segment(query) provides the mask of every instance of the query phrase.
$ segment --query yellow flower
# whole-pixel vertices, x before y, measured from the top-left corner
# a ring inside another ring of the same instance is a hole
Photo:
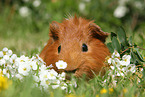
[[[68,97],[86,97],[84,95],[80,96],[76,96],[75,94],[69,94],[65,96]]]
[[[107,90],[103,88],[100,92],[102,94],[108,93],[107,92]]]
[[[124,87],[123,92],[126,93],[127,91],[126,87],[125,89]]]
[[[109,88],[109,94],[110,94],[114,91],[113,88]]]
[[[66,95],[66,97],[77,97],[77,96],[73,94],[70,94]]]
[[[12,82],[8,80],[8,78],[1,76],[0,77],[0,91],[6,89],[8,89],[8,87]]]
[[[97,97],[99,97],[98,93],[96,96]]]

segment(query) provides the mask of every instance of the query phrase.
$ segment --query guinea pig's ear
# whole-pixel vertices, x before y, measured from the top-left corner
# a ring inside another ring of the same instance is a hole
[[[110,34],[106,32],[103,32],[99,26],[94,23],[90,23],[92,24],[89,24],[89,34],[94,38],[101,40],[103,42],[105,42],[106,37]]]
[[[54,23],[53,21],[50,25],[50,30],[49,34],[51,38],[55,41],[59,39],[58,35],[59,33],[59,24],[58,23],[54,21]]]

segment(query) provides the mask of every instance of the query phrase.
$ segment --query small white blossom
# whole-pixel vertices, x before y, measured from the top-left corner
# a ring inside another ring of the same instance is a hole
[[[30,12],[29,8],[25,6],[24,6],[19,9],[19,13],[22,17],[26,17],[29,16]]]
[[[28,75],[31,68],[29,64],[23,63],[22,62],[20,66],[19,64],[18,72],[23,75],[25,76]]]
[[[82,13],[84,11],[86,6],[85,3],[81,2],[79,5],[79,9]]]
[[[0,57],[3,57],[3,53],[4,52],[0,51]]]
[[[0,66],[1,66],[7,63],[6,62],[4,59],[0,59]]]
[[[49,69],[48,78],[52,80],[56,79],[56,76],[59,74],[53,69],[51,69],[50,71]]]
[[[11,56],[13,52],[11,51],[13,50],[8,50],[7,55]]]
[[[40,6],[41,2],[40,0],[36,0],[33,2],[33,6],[36,7]]]
[[[19,74],[16,74],[15,77],[21,80],[23,79],[23,76]]]
[[[37,66],[36,61],[30,61],[29,63],[30,67],[34,70],[37,70]]]
[[[4,47],[6,48],[3,48],[3,51],[6,52],[8,51],[8,48]]]
[[[115,9],[114,14],[115,17],[120,18],[124,17],[128,11],[128,8],[125,6],[121,6],[123,5],[119,6]]]
[[[112,55],[112,58],[116,58],[115,57],[119,58],[120,56],[120,54],[115,50]]]
[[[110,65],[112,60],[112,59],[110,58],[107,60]]]
[[[9,55],[4,55],[3,58],[5,60],[9,60],[10,59]]]
[[[67,63],[61,60],[60,59],[57,63],[56,61],[56,67],[59,69],[65,69],[67,67]]]
[[[39,76],[41,81],[46,80],[50,79],[49,78],[48,74],[49,76],[48,70],[44,70],[46,71],[41,71],[39,72]]]
[[[124,55],[122,58],[121,64],[127,66],[131,63],[130,62],[131,56],[129,55]]]

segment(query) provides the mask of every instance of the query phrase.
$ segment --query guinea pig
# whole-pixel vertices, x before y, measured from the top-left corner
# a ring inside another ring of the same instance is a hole
[[[42,51],[40,55],[40,56],[46,63],[47,67],[48,66],[51,64],[53,65],[53,69],[54,69],[58,72],[60,71],[56,68],[55,63],[61,60],[65,61],[68,64],[66,69],[64,71],[68,73],[71,72],[73,72],[75,76],[79,78],[83,76],[84,73],[88,78],[93,78],[94,76],[94,74],[99,74],[99,72],[103,66],[105,66],[104,62],[106,57],[109,55],[110,55],[109,49],[107,47],[104,43],[106,38],[109,34],[110,33],[103,32],[98,25],[95,24],[94,21],[90,21],[81,17],[78,18],[77,16],[73,17],[68,18],[70,19],[66,19],[61,23],[55,22],[55,21],[50,24],[50,30],[49,35],[50,37],[47,44]]]

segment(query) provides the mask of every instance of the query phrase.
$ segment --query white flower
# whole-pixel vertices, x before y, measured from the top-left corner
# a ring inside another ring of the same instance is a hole
[[[49,76],[48,70],[43,70],[45,71],[41,71],[40,70],[39,75],[41,81],[46,80],[50,79],[47,77],[49,77],[48,74]]]
[[[56,76],[59,74],[53,69],[51,69],[50,71],[49,69],[48,78],[52,80],[56,79]]]
[[[13,50],[8,50],[7,55],[11,56],[13,52],[11,51]]]
[[[15,77],[21,80],[23,79],[23,76],[19,74],[16,74]]]
[[[114,16],[118,18],[120,18],[124,17],[127,12],[128,12],[128,8],[125,6],[118,6],[115,10],[114,12]]]
[[[110,58],[107,60],[110,65],[112,60],[112,59]]]
[[[115,57],[119,58],[120,56],[120,55],[115,49],[112,55],[112,58],[116,58]]]
[[[135,72],[136,70],[135,65],[136,64],[130,64],[128,67],[127,73],[128,72],[136,73]]]
[[[3,53],[4,52],[0,51],[0,57],[3,57]]]
[[[55,63],[57,68],[60,69],[65,69],[67,67],[67,63],[61,60],[59,60],[59,61]]]
[[[42,80],[40,83],[41,87],[42,85],[44,89],[47,89],[50,84],[50,81],[46,80]]]
[[[131,56],[129,55],[125,55],[121,58],[123,59],[121,62],[122,65],[128,66],[130,63]]]
[[[63,72],[62,73],[58,75],[59,80],[65,80],[65,76],[66,74],[67,73]]]
[[[4,47],[3,50],[5,52],[9,51],[8,50],[8,48]]]
[[[67,88],[67,84],[63,82],[61,84],[61,89],[63,90]]]
[[[37,66],[36,61],[30,61],[29,63],[30,67],[34,70],[37,70]]]
[[[34,75],[33,76],[34,81],[39,82],[39,80],[38,76]]]
[[[24,56],[23,54],[21,57],[16,59],[16,62],[21,64],[21,62],[26,62],[30,60],[29,58]]]
[[[144,8],[142,3],[139,1],[135,1],[134,3],[135,7],[139,9],[143,9]]]
[[[81,2],[79,5],[79,9],[82,13],[84,11],[86,6],[85,3]]]
[[[34,8],[35,7],[38,7],[41,3],[41,1],[39,0],[35,0],[33,3]]]
[[[18,70],[19,73],[25,76],[28,75],[31,68],[30,65],[24,62],[20,64]]]
[[[12,59],[16,59],[17,57],[16,53],[15,55],[14,53],[11,57]]]
[[[3,58],[5,60],[9,60],[11,58],[7,55],[4,55]]]
[[[46,65],[42,65],[39,67],[40,71],[45,71],[47,69]]]
[[[60,85],[60,81],[58,80],[54,80],[53,83],[55,85],[52,85],[52,88],[55,89],[59,87]]]
[[[122,72],[117,72],[117,76],[124,76],[124,73]]]
[[[114,58],[112,61],[112,63],[114,66],[121,65],[120,62],[121,61],[117,58]]]
[[[9,70],[7,69],[3,69],[3,74],[7,76],[9,78],[10,77]]]
[[[24,6],[19,9],[19,13],[22,17],[26,17],[29,16],[30,12],[29,8],[25,6]]]
[[[7,63],[6,62],[4,59],[0,59],[0,66],[1,66]]]

